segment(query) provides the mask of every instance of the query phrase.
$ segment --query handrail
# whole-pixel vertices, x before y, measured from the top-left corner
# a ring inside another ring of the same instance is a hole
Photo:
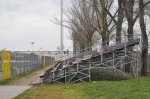
[[[75,53],[69,54],[69,55],[65,55],[62,57],[57,58],[59,60],[63,58],[63,59],[66,59],[66,57],[69,57],[70,58],[69,56],[73,57],[77,56],[82,53],[90,52],[91,51],[92,52],[92,47],[94,47],[94,46],[96,47],[96,46],[101,45],[107,42],[108,42],[108,41],[102,43],[98,43],[84,49],[78,51],[78,50],[76,54]],[[125,38],[129,40],[133,40],[139,37],[139,35],[136,36],[134,35],[135,37],[131,37],[131,38]],[[123,40],[121,42],[118,42],[118,43],[126,43],[126,42],[129,42],[127,40]],[[116,45],[117,42],[115,42],[113,44],[109,44],[109,46],[113,46],[113,45]],[[123,36],[117,37],[119,38]],[[128,36],[128,35],[127,35]],[[139,38],[140,39],[140,38]],[[110,42],[110,41],[109,41]],[[89,50],[90,49],[90,50]]]

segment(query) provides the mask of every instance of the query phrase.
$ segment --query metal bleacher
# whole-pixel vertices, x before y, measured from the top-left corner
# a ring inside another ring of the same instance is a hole
[[[122,74],[123,75],[131,77],[133,76],[137,76],[138,74],[138,53],[136,52],[138,48],[138,46],[140,42],[140,38],[133,38],[128,41],[129,40],[125,40],[116,44],[111,45],[107,46],[102,46],[100,52],[91,50],[86,51],[84,50],[78,52],[70,57],[66,58],[62,61],[58,61],[53,67],[49,69],[41,76],[40,77],[43,81],[44,82],[52,82],[71,83],[81,81],[91,81],[91,69],[94,68],[98,67],[101,68],[110,68],[117,71],[117,72]],[[130,72],[125,72],[125,66],[127,65],[130,64]],[[132,50],[128,50],[131,48],[132,48]],[[99,44],[100,46],[103,44]]]

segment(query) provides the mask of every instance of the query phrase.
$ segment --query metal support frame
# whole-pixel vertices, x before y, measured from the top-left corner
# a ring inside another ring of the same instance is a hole
[[[116,70],[126,76],[131,77],[135,76],[134,77],[138,76],[138,53],[132,52],[127,50],[128,44],[127,38],[125,33],[125,40],[119,43],[124,43],[125,45],[124,47],[121,51],[117,51],[109,52],[109,58],[107,58],[106,53],[105,53],[102,45],[100,44],[102,46],[101,50],[100,57],[96,57],[98,58],[96,62],[91,60],[92,61],[80,62],[80,58],[79,55],[80,55],[82,51],[80,51],[75,55],[77,62],[75,64],[67,66],[67,67],[62,68],[58,70],[59,64],[54,70],[53,68],[52,76],[52,80],[50,80],[50,82],[54,82],[65,83],[65,84],[70,83],[81,81],[87,81],[88,78],[88,81],[91,81],[91,68],[99,67],[106,68],[113,68],[111,69]],[[131,64],[131,73],[129,74],[124,71],[124,68],[126,64],[130,64],[129,63]],[[123,61],[127,58],[131,59],[128,61]],[[118,68],[122,68],[123,69],[118,69]],[[70,55],[68,55],[69,57],[70,59]],[[90,53],[93,51],[89,52]],[[137,50],[136,48],[135,50]]]
[[[89,83],[91,80],[91,62],[89,62],[89,72],[88,70],[89,74],[88,77],[89,75]]]

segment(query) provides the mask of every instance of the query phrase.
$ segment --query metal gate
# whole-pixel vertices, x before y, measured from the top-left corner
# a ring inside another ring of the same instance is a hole
[[[3,49],[2,52],[2,80],[10,79],[11,75],[11,66],[10,59],[11,55],[10,51]]]

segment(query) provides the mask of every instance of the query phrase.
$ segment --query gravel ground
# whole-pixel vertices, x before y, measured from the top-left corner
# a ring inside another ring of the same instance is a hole
[[[0,86],[0,99],[11,99],[18,95],[22,93],[26,90],[32,87],[33,86]]]

